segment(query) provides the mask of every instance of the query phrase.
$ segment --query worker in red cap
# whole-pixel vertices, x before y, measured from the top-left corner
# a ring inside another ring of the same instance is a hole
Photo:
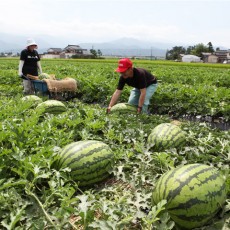
[[[119,60],[118,67],[116,70],[116,72],[120,73],[120,76],[117,88],[113,94],[108,107],[107,109],[107,113],[109,113],[111,109],[111,107],[115,105],[117,102],[120,96],[125,85],[126,84],[130,86],[134,87],[131,91],[128,103],[129,104],[137,106],[137,113],[148,113],[148,107],[151,98],[155,92],[157,88],[157,80],[155,76],[148,71],[142,68],[137,68],[133,67],[133,64],[130,59],[126,58],[124,58]]]

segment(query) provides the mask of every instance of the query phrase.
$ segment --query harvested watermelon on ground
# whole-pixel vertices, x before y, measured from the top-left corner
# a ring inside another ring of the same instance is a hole
[[[110,112],[113,113],[119,113],[117,114],[128,113],[126,114],[131,113],[136,113],[137,111],[137,106],[131,105],[127,103],[119,103],[115,105],[111,108]]]
[[[22,101],[28,103],[26,102],[30,103],[31,107],[35,107],[39,104],[42,103],[42,99],[39,97],[35,95],[28,95],[21,98]]]
[[[65,104],[60,101],[56,100],[49,100],[45,101],[39,104],[38,105],[35,110],[37,112],[40,114],[47,113],[55,114],[59,114],[66,111],[67,109],[65,105]]]
[[[42,73],[38,76],[40,80],[47,79],[55,80],[55,75],[53,74]]]
[[[164,150],[168,148],[176,148],[184,146],[184,145],[186,142],[186,133],[178,126],[171,123],[163,123],[157,126],[153,129],[148,137],[147,142],[148,147],[150,147],[154,149],[156,151],[160,151]]]
[[[184,229],[191,229],[203,226],[209,222],[223,206],[226,200],[226,184],[224,178],[216,168],[203,164],[188,164],[171,170],[162,175],[157,182],[151,198],[154,206],[162,200],[167,200],[166,208],[170,216],[178,226]]]
[[[114,154],[108,145],[100,141],[92,140],[85,140],[83,141],[74,142],[64,147],[60,153],[58,162],[56,167],[59,169],[65,167],[69,167],[71,170],[71,175],[74,181],[78,181],[80,186],[86,186],[93,185],[107,178],[110,174],[110,170],[112,169],[114,162]]]

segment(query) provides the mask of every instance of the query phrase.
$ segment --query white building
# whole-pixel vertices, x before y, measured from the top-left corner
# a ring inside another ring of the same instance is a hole
[[[187,63],[196,62],[201,62],[201,61],[200,57],[193,55],[184,55],[182,58],[182,62],[189,62]]]

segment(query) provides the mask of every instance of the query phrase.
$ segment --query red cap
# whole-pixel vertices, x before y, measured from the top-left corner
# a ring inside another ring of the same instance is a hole
[[[130,59],[126,58],[122,59],[120,59],[118,65],[118,69],[117,67],[116,72],[121,72],[121,73],[126,71],[128,69],[132,67],[132,63]]]

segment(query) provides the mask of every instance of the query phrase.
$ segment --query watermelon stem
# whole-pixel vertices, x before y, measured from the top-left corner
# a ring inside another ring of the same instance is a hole
[[[26,193],[30,196],[34,198],[37,202],[41,209],[47,220],[54,228],[55,229],[57,229],[55,225],[50,217],[44,208],[42,203],[41,203],[39,199],[34,193],[27,189],[26,188]]]

